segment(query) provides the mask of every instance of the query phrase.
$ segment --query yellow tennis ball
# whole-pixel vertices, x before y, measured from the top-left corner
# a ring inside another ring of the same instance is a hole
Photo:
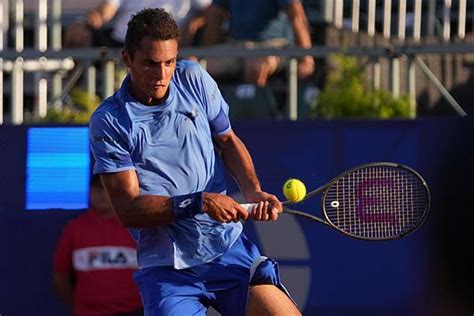
[[[293,202],[298,202],[304,199],[304,198],[306,194],[306,188],[303,182],[297,179],[290,179],[285,182],[285,183],[283,187],[283,193],[287,200]]]

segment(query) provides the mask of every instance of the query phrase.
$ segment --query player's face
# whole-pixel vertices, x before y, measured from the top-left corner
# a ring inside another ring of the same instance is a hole
[[[162,41],[154,40],[146,37],[141,40],[140,46],[136,51],[133,60],[125,49],[123,53],[123,58],[126,65],[129,69],[131,77],[131,91],[134,97],[139,101],[147,105],[158,104],[164,101],[168,94],[169,84],[175,71],[178,52],[178,43],[176,39]]]

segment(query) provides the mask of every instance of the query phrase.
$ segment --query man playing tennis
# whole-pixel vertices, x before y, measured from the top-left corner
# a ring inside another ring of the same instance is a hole
[[[224,315],[296,315],[300,314],[281,283],[276,262],[261,256],[257,247],[244,236],[239,219],[276,220],[283,207],[275,196],[262,191],[249,153],[244,145],[232,130],[228,115],[228,107],[213,79],[196,63],[189,61],[177,61],[179,32],[173,18],[162,9],[145,9],[132,16],[128,26],[122,59],[131,72],[117,92],[102,103],[93,115],[90,124],[91,146],[95,160],[94,173],[100,174],[116,213],[123,224],[128,227],[137,243],[139,271],[135,274],[147,315],[205,315],[209,305]],[[224,164],[233,176],[247,201],[257,203],[249,215],[236,201],[225,195]]]

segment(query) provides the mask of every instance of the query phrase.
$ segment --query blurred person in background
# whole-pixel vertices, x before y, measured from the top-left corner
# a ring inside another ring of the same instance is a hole
[[[123,227],[114,214],[110,201],[103,187],[99,176],[94,176],[91,181],[89,196],[89,210],[67,224],[63,230],[55,250],[53,262],[53,284],[60,298],[71,307],[74,315],[97,315],[105,316],[127,315],[132,316],[144,315],[138,289],[133,280],[133,273],[137,268],[135,243],[127,230]]]
[[[224,47],[253,49],[258,48],[282,48],[294,44],[302,48],[310,48],[312,44],[308,22],[302,3],[298,0],[213,0],[206,13],[207,24],[203,33],[203,45],[214,45],[225,42]],[[243,78],[246,83],[251,83],[261,87],[265,86],[270,76],[277,72],[282,62],[282,58],[278,56],[266,56],[255,58],[248,58],[244,60],[243,64],[238,62],[234,59],[218,58],[209,59],[207,68],[210,74],[219,78],[228,74],[243,71]],[[300,79],[306,79],[312,75],[315,67],[314,58],[308,55],[300,58],[298,65],[298,74]],[[228,34],[225,34],[225,23],[228,23]]]
[[[172,15],[176,21],[181,32],[181,46],[191,46],[198,41],[197,35],[200,29],[204,27],[205,23],[204,12],[210,4],[212,0],[103,0],[97,8],[89,11],[84,19],[71,24],[67,29],[65,33],[65,47],[107,46],[110,47],[122,47],[124,42],[127,25],[131,15],[136,12],[147,7],[152,8],[162,8]],[[106,27],[110,21],[110,28]]]

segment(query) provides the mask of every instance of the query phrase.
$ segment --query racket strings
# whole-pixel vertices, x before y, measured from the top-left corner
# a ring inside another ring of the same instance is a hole
[[[412,230],[419,224],[425,213],[427,202],[427,196],[426,189],[418,177],[408,170],[387,166],[372,166],[356,170],[338,179],[327,191],[324,203],[327,219],[337,227],[347,233],[369,239],[382,239],[398,237]]]

